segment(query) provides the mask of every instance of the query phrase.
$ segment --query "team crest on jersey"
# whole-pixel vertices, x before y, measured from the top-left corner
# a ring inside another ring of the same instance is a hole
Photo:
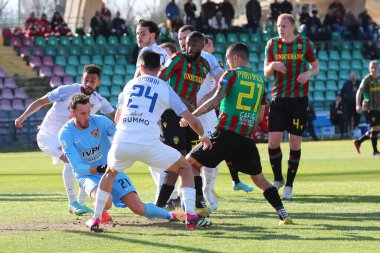
[[[177,145],[179,144],[179,140],[178,136],[174,136],[173,141],[174,144]]]
[[[163,122],[162,124],[165,129],[167,126],[167,122]]]
[[[302,44],[297,44],[297,49],[302,49]]]
[[[91,133],[95,138],[99,137],[99,131],[100,130],[96,129],[92,131],[91,132]]]

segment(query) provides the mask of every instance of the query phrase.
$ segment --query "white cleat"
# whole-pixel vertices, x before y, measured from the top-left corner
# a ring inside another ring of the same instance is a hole
[[[278,188],[276,189],[278,190],[285,185],[285,180],[280,180],[282,181],[273,181],[273,183],[272,183],[274,187]]]
[[[283,199],[290,200],[292,199],[292,187],[288,186],[286,186],[283,192]]]

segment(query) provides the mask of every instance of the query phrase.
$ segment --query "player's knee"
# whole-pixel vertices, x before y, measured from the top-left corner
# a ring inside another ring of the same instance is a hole
[[[115,178],[117,175],[118,173],[119,172],[114,169],[110,167],[108,167],[105,173],[106,178],[107,177],[110,177]]]
[[[186,158],[189,163],[191,166],[192,167],[195,169],[200,170],[203,165],[199,163],[196,159],[191,156],[187,156],[187,158]]]

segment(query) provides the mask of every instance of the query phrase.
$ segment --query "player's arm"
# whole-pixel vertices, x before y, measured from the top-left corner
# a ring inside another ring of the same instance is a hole
[[[113,121],[115,120],[116,116],[116,112],[114,109],[114,111],[106,115],[107,117]]]
[[[297,81],[300,83],[304,83],[308,81],[310,77],[317,75],[319,72],[319,64],[318,60],[314,61],[315,62],[310,63],[310,69],[302,73],[297,77]]]
[[[180,115],[190,126],[198,135],[199,137],[199,139],[204,145],[203,149],[208,149],[212,148],[212,144],[209,138],[206,133],[205,133],[202,125],[198,118],[193,115],[190,111],[186,110],[181,114]]]
[[[262,122],[265,110],[265,105],[261,105],[259,111],[259,113],[257,119],[257,124],[260,124]]]
[[[217,90],[213,96],[213,97],[209,99],[195,110],[193,113],[193,115],[198,117],[218,107],[222,99],[226,96],[226,92],[221,89],[217,89]]]
[[[20,128],[23,127],[23,123],[29,116],[38,111],[44,106],[51,103],[49,99],[48,100],[48,95],[46,95],[36,100],[28,106],[28,107],[22,115],[15,120],[15,124],[16,128]]]
[[[285,64],[279,61],[274,61],[270,62],[266,61],[264,63],[264,76],[268,78],[275,74],[273,73],[276,71],[284,74],[285,72],[286,74],[286,69]]]
[[[163,79],[161,80],[167,81],[169,78],[169,76],[164,73],[165,72],[161,70],[158,75],[158,78]]]
[[[356,93],[356,109],[357,113],[361,114],[362,113],[362,109],[361,100],[364,86],[364,82],[363,81],[360,85],[360,86]]]

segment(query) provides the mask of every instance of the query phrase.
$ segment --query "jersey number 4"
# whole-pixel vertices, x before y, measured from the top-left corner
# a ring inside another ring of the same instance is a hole
[[[141,85],[135,85],[131,88],[136,92],[131,93],[127,106],[131,108],[138,108],[139,106],[138,104],[133,101],[133,97],[144,97],[152,101],[151,102],[149,108],[149,112],[153,112],[157,101],[158,95],[157,93],[153,93],[151,96],[151,87],[148,86],[148,87]]]

